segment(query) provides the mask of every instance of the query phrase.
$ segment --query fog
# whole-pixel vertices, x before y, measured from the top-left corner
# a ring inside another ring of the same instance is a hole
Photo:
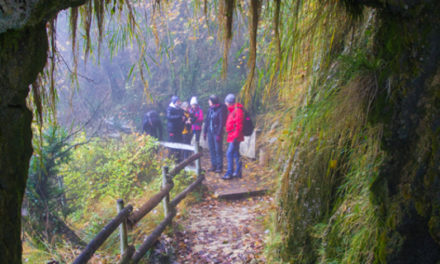
[[[221,79],[222,64],[222,42],[218,38],[218,22],[215,15],[209,12],[208,16],[185,1],[174,1],[171,6],[163,7],[157,17],[153,17],[153,10],[150,4],[137,5],[135,11],[138,33],[132,34],[126,25],[126,19],[115,16],[111,17],[109,11],[105,20],[103,40],[98,55],[98,31],[94,20],[91,32],[91,52],[87,59],[84,55],[85,35],[83,30],[77,29],[77,51],[73,54],[69,26],[69,15],[67,11],[59,14],[56,26],[56,39],[58,54],[57,58],[56,87],[58,94],[57,115],[58,123],[65,127],[78,127],[99,135],[123,132],[141,132],[141,120],[145,112],[153,108],[163,115],[171,96],[178,95],[184,101],[189,101],[191,96],[197,96],[203,108],[207,109],[207,99],[211,93],[222,97],[230,92],[237,93],[243,85],[247,71],[246,66],[248,47],[247,26],[239,14],[235,19],[233,39],[229,55],[227,76],[225,80]],[[73,55],[77,58],[77,74],[75,79]]]

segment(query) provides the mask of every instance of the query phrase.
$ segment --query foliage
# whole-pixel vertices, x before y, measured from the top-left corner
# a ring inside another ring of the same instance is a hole
[[[65,199],[64,210],[68,210],[68,214],[63,218],[65,222],[72,226],[82,240],[89,241],[116,215],[116,199],[123,198],[126,204],[131,204],[134,208],[138,208],[160,190],[162,181],[162,166],[171,164],[159,149],[156,141],[149,136],[137,135],[127,135],[120,139],[100,138],[89,138],[83,133],[71,138],[67,145],[71,146],[69,159],[57,159],[57,175],[63,179],[63,189],[59,190]],[[78,251],[75,247],[68,243],[57,242],[59,243],[48,244],[44,242],[38,245],[27,243],[25,247],[24,258],[30,261],[41,261],[51,259],[63,262],[72,262]],[[141,220],[130,234],[130,243],[140,244],[147,234],[151,232],[163,218],[162,207],[160,205]],[[119,243],[118,233],[114,232],[100,249],[104,253],[94,259],[91,263],[107,260],[113,263],[118,255]],[[173,197],[187,187],[194,179],[194,175],[183,172],[173,178],[174,186],[170,195]],[[184,212],[186,204],[197,198],[197,194],[194,196],[190,195],[180,207]],[[45,222],[40,219],[40,223]]]
[[[68,206],[64,191],[64,186],[63,181],[59,174],[61,164],[65,163],[69,160],[72,148],[68,141],[69,136],[62,128],[54,126],[46,129],[41,135],[41,137],[34,137],[35,154],[31,157],[24,207],[26,211],[23,226],[25,231],[34,241],[43,245],[52,245],[62,237],[75,244],[81,243],[80,239],[67,227],[63,220],[72,212]]]
[[[104,139],[94,138],[86,145],[80,146],[73,151],[71,160],[62,167],[62,173],[66,186],[67,199],[74,201],[73,205],[78,212],[88,211],[95,204],[99,204],[100,200],[108,198],[130,200],[145,191],[145,186],[160,174],[160,167],[161,163],[156,159],[156,150],[157,144],[150,136],[126,135],[121,140],[117,139]],[[84,134],[74,140],[85,140]]]
[[[431,103],[438,100],[438,93],[434,92],[437,86],[427,83],[438,76],[438,69],[430,62],[423,66],[417,61],[414,50],[440,35],[431,26],[430,10],[424,17],[400,10],[407,15],[404,24],[401,16],[394,16],[387,7],[372,10],[352,1],[298,1],[291,4],[284,2],[280,11],[292,14],[280,28],[282,53],[280,66],[272,59],[269,71],[275,76],[279,90],[267,89],[271,96],[276,95],[283,104],[285,126],[281,136],[280,159],[288,160],[281,169],[279,204],[276,217],[274,242],[268,246],[271,261],[309,263],[354,263],[417,262],[436,263],[439,253],[438,232],[433,232],[438,221],[438,210],[436,197],[430,195],[440,190],[432,180],[434,168],[431,163],[439,157],[433,153],[430,147],[436,144],[428,124],[434,125],[437,119],[433,117]],[[440,6],[420,2],[416,11]],[[269,46],[270,56],[274,57],[276,49]],[[399,10],[397,3],[393,8]]]
[[[383,159],[380,144],[381,126],[368,124],[368,114],[377,95],[377,77],[383,64],[367,53],[371,45],[371,32],[374,21],[374,13],[366,12],[359,18],[345,12],[345,7],[334,4],[323,5],[315,1],[300,1],[293,5],[284,4],[281,8],[281,14],[288,12],[294,13],[280,26],[281,64],[272,59],[270,69],[280,85],[277,91],[268,86],[267,93],[275,93],[283,104],[285,129],[280,140],[287,143],[281,149],[281,155],[285,155],[287,161],[282,170],[280,182],[279,205],[276,217],[278,221],[273,227],[273,242],[268,245],[268,259],[277,262],[324,263],[372,263],[381,249],[380,237],[381,227],[376,206],[370,202],[370,186],[377,173]],[[277,50],[272,46],[272,56]]]

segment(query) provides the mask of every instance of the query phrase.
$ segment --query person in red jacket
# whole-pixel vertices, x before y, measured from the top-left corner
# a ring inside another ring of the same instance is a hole
[[[227,141],[229,144],[226,155],[227,159],[227,170],[226,174],[221,179],[227,180],[236,177],[241,178],[242,174],[242,162],[240,158],[239,147],[241,142],[244,140],[243,129],[244,112],[243,107],[240,103],[235,103],[235,96],[232,94],[228,94],[225,99],[225,103],[228,108],[229,112],[226,123],[225,129],[227,133]],[[236,167],[234,171],[234,160]]]

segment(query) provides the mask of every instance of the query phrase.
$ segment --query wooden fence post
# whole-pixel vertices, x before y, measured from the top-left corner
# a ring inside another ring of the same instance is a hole
[[[169,170],[168,166],[164,166],[162,172],[162,188],[165,188],[165,186],[167,183],[171,183],[172,181],[169,176],[168,174]],[[164,216],[167,217],[170,213],[170,209],[169,207],[170,197],[168,193],[163,199]]]
[[[119,227],[120,244],[120,248],[121,256],[125,253],[128,247],[127,232],[127,219],[125,218],[122,222]],[[117,208],[118,214],[124,208],[124,204],[123,199],[118,199],[117,202]]]
[[[196,171],[198,179],[199,178],[201,174],[201,161],[200,159],[202,158],[198,158],[195,162],[196,166]],[[194,153],[197,154],[199,153],[199,143],[196,139],[195,142],[195,148]]]

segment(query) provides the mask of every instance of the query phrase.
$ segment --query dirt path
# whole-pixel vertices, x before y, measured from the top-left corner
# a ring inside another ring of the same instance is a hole
[[[219,179],[222,175],[214,173],[207,173],[204,184],[208,187],[203,202],[192,205],[185,215],[187,217],[176,220],[182,231],[175,232],[173,241],[177,263],[266,263],[263,255],[265,231],[263,223],[274,201],[269,195],[249,197],[231,200],[219,199],[216,193],[219,189],[238,189],[244,186],[258,186],[264,184],[261,175],[268,175],[263,169],[254,164],[247,162],[243,174],[243,179],[237,179],[226,181]],[[203,164],[209,164],[206,159]]]

